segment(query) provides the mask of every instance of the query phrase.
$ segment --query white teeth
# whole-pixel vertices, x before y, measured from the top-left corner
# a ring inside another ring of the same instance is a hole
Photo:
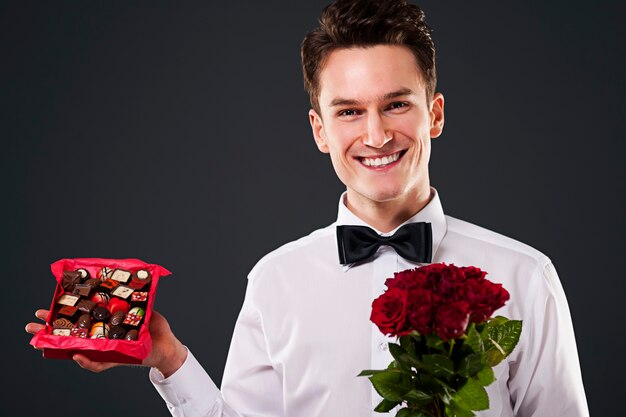
[[[398,160],[400,155],[400,151],[392,155],[385,156],[381,158],[361,158],[361,162],[366,166],[377,167],[385,166]]]

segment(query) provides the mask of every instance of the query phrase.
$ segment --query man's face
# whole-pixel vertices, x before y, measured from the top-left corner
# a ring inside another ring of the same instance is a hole
[[[430,153],[430,139],[439,136],[443,127],[443,97],[436,93],[429,104],[426,99],[425,86],[414,56],[408,48],[401,46],[378,45],[373,47],[361,48],[339,49],[331,53],[320,74],[319,114],[313,110],[309,111],[311,125],[318,148],[325,153],[329,153],[335,170],[339,178],[347,187],[349,203],[354,206],[365,204],[395,201],[402,204],[430,195],[428,168]]]

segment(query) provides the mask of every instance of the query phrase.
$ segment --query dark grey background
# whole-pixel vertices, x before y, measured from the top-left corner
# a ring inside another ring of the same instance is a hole
[[[316,151],[307,122],[308,99],[303,91],[299,63],[299,42],[313,25],[325,1],[208,3],[150,2],[15,2],[0,2],[0,97],[3,265],[2,313],[4,317],[2,415],[77,415],[88,410],[90,416],[127,415],[169,415],[164,404],[148,382],[146,369],[120,368],[95,376],[66,361],[45,360],[29,346],[23,327],[36,307],[48,307],[54,286],[48,264],[63,257],[135,257],[166,266],[175,273],[161,282],[156,308],[168,317],[175,331],[219,384],[233,326],[243,297],[247,272],[261,256],[279,245],[333,221],[341,188],[327,157]],[[438,48],[439,88],[446,96],[446,129],[433,145],[431,180],[440,192],[446,212],[526,242],[549,255],[558,268],[572,311],[591,415],[615,415],[624,373],[624,211],[624,42],[622,2],[533,1],[513,6],[500,1],[466,2],[423,0]],[[133,401],[120,408],[122,397]]]

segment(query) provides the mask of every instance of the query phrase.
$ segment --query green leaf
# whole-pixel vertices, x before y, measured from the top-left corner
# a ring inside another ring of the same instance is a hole
[[[426,405],[431,403],[433,399],[432,395],[417,389],[413,389],[403,395],[403,399],[408,402],[413,404]]]
[[[426,355],[422,356],[423,368],[428,372],[436,377],[443,378],[447,378],[454,374],[454,363],[448,356],[439,354],[434,354],[430,355]]]
[[[475,375],[486,365],[487,361],[487,354],[483,352],[479,353],[473,353],[466,356],[462,359],[459,365],[458,373],[462,376],[467,378],[471,377]]]
[[[446,351],[445,342],[437,335],[433,333],[424,337],[426,337],[426,344],[427,346],[444,352]]]
[[[479,371],[476,375],[476,378],[479,383],[484,386],[488,386],[489,385],[495,381],[495,378],[494,373],[492,368],[488,366],[485,366],[484,368]]]
[[[390,401],[386,399],[384,399],[375,407],[374,411],[384,413],[389,411],[401,403],[401,402]]]
[[[484,343],[487,354],[487,364],[492,367],[499,363],[513,351],[519,340],[522,329],[522,322],[518,320],[508,320],[507,318],[498,316],[497,318],[491,319],[480,335]]]
[[[390,342],[389,347],[390,352],[394,358],[399,364],[402,367],[410,371],[412,367],[421,368],[423,365],[415,356],[408,353],[404,348],[399,345]]]
[[[475,413],[469,410],[460,409],[460,408],[453,406],[455,405],[451,405],[445,407],[446,416],[463,417],[474,417]]]
[[[467,380],[466,384],[462,387],[453,395],[452,402],[454,409],[471,410],[484,410],[489,408],[489,400],[487,392],[481,384],[476,380],[474,378]]]
[[[402,408],[396,415],[396,417],[428,417],[433,415],[430,413],[427,414],[417,409]]]
[[[388,371],[375,374],[369,378],[373,386],[380,396],[389,401],[396,402],[402,402],[402,396],[406,394],[411,388],[410,386],[405,386],[402,382],[402,374],[394,370],[388,370]]]
[[[385,370],[363,370],[356,376],[370,376],[379,373],[387,371]]]
[[[467,337],[463,345],[470,348],[473,352],[477,353],[484,352],[484,344],[482,339],[473,322],[468,328],[466,333]]]

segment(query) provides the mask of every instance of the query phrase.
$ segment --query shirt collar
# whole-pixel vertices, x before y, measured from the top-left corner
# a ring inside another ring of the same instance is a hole
[[[346,192],[342,193],[339,201],[336,225],[358,225],[370,227],[378,233],[385,236],[392,235],[399,228],[405,224],[419,222],[426,222],[431,223],[432,231],[432,258],[434,259],[441,242],[446,234],[447,228],[446,220],[437,190],[431,186],[431,200],[422,209],[396,228],[388,233],[383,233],[368,224],[349,210],[345,204]],[[344,271],[348,271],[352,264],[344,265]]]

